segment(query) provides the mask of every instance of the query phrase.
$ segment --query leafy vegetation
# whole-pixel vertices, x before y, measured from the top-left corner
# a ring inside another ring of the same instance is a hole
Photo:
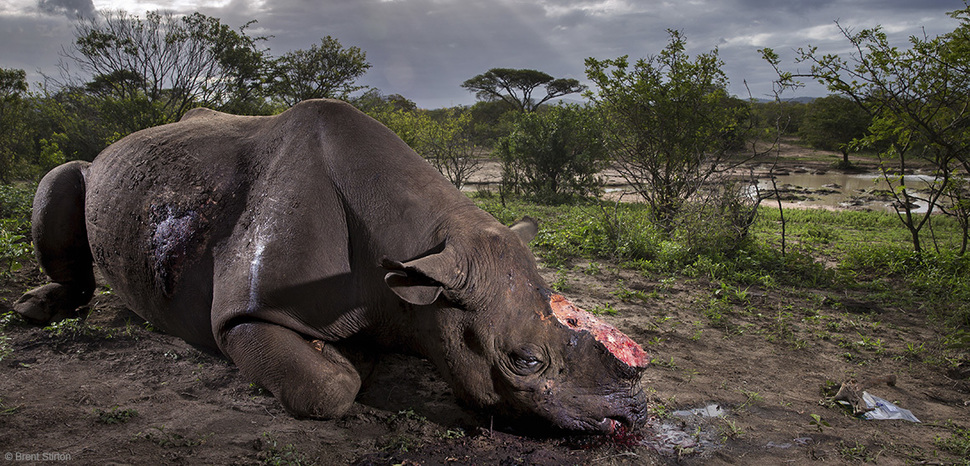
[[[470,177],[480,169],[483,161],[477,152],[478,148],[473,141],[473,125],[471,112],[464,109],[447,109],[437,112],[433,112],[407,107],[403,108],[389,101],[369,105],[368,113],[392,130],[413,149],[449,179],[459,190],[468,182]]]
[[[762,50],[764,58],[778,70],[780,85],[784,88],[801,87],[800,78],[813,79],[855,104],[869,119],[865,134],[856,136],[850,144],[876,149],[884,179],[892,188],[897,216],[910,232],[913,249],[918,255],[923,252],[923,228],[929,226],[934,210],[938,208],[963,220],[965,225],[960,253],[965,253],[970,233],[970,202],[967,198],[967,176],[970,172],[970,160],[966,148],[970,127],[966,124],[970,116],[970,81],[967,77],[970,70],[970,54],[966,53],[970,39],[970,4],[948,15],[960,22],[955,31],[936,37],[910,37],[910,48],[901,49],[891,44],[885,31],[879,26],[857,30],[838,25],[852,52],[844,55],[819,53],[816,47],[800,48],[796,62],[810,64],[810,71],[803,74],[781,70],[777,54],[770,48]],[[931,180],[915,183],[904,175],[916,164],[929,165],[934,176]],[[855,130],[838,137],[844,141]],[[920,205],[929,207],[923,211],[917,210]]]
[[[108,410],[97,408],[94,412],[97,422],[104,424],[122,424],[127,422],[131,419],[138,416],[137,410],[130,408],[120,408],[118,405]]]
[[[809,106],[799,129],[799,137],[806,143],[815,148],[826,150],[836,150],[842,153],[843,159],[838,168],[850,168],[849,154],[852,150],[852,144],[854,140],[864,137],[867,129],[871,123],[871,117],[851,99],[836,94],[814,100]]]
[[[688,200],[698,193],[711,177],[737,165],[737,161],[729,160],[727,151],[743,146],[748,137],[745,130],[748,107],[727,93],[727,78],[716,50],[699,55],[692,60],[686,53],[686,41],[678,31],[670,30],[670,42],[657,56],[637,60],[632,66],[626,56],[611,60],[586,59],[587,77],[594,83],[596,90],[585,93],[603,113],[608,144],[613,152],[617,170],[651,208],[650,217],[659,226],[667,228],[672,225]]]
[[[17,186],[0,184],[0,279],[18,270],[33,257],[33,247],[28,239],[30,232],[30,222],[29,224],[34,185],[23,185]]]
[[[729,247],[716,247],[727,243],[712,239],[710,244],[699,246],[685,239],[690,231],[667,236],[651,223],[647,206],[633,203],[616,205],[597,201],[568,205],[550,206],[510,200],[503,205],[497,198],[478,196],[476,202],[506,224],[526,214],[543,220],[532,248],[551,266],[557,268],[576,260],[609,259],[619,261],[622,266],[651,274],[680,274],[726,284],[715,298],[745,301],[748,286],[812,288],[827,290],[858,289],[895,304],[929,309],[928,319],[940,322],[947,331],[946,339],[957,352],[970,350],[970,271],[970,257],[955,254],[948,246],[959,242],[960,226],[953,218],[936,219],[938,249],[918,256],[907,246],[908,234],[892,213],[813,210],[786,211],[790,252],[780,254],[779,214],[776,209],[761,207],[750,238]],[[786,338],[783,319],[774,323],[779,336]],[[714,322],[721,321],[715,305],[706,316]],[[560,288],[569,286],[561,276]],[[829,239],[819,241],[820,235]]]
[[[256,441],[261,450],[257,456],[262,464],[277,466],[290,465],[294,466],[301,465],[314,464],[311,460],[307,459],[305,454],[299,452],[293,444],[283,444],[274,436],[269,433],[264,432],[261,440]]]
[[[502,163],[502,189],[508,192],[525,193],[538,199],[549,201],[563,200],[564,196],[596,194],[602,183],[599,174],[605,166],[607,155],[603,142],[601,126],[592,110],[574,105],[563,105],[552,108],[547,111],[522,114],[517,119],[510,134],[499,141],[496,147],[496,154]]]
[[[934,443],[940,448],[948,451],[959,457],[964,458],[966,462],[970,456],[970,428],[966,428],[954,425],[951,425],[951,432],[949,437],[937,437]]]
[[[690,59],[678,31],[660,54],[631,63],[625,58],[586,61],[592,106],[548,105],[550,99],[582,90],[574,80],[557,80],[536,70],[493,69],[464,83],[484,100],[469,108],[421,109],[402,95],[383,96],[374,88],[355,98],[354,80],[368,68],[363,50],[343,47],[330,36],[311,48],[272,59],[243,28],[236,32],[201,14],[181,19],[151,12],[146,19],[121,14],[83,24],[74,45],[75,59],[95,71],[90,81],[29,93],[22,70],[0,70],[0,278],[8,279],[33,257],[29,219],[36,178],[64,160],[93,158],[105,145],[137,129],[172,121],[189,108],[202,105],[245,114],[271,114],[306,97],[345,97],[390,128],[460,188],[486,160],[505,164],[504,190],[497,196],[484,189],[473,197],[478,204],[507,225],[527,214],[542,220],[532,249],[556,274],[551,286],[559,292],[570,289],[570,270],[601,277],[619,268],[662,279],[655,289],[631,289],[621,280],[609,294],[622,303],[648,306],[670,296],[669,283],[684,278],[704,285],[690,322],[667,322],[668,316],[656,316],[652,329],[686,324],[692,342],[720,333],[729,337],[747,332],[795,350],[823,340],[835,344],[842,359],[860,364],[881,356],[948,369],[970,361],[970,258],[966,254],[970,226],[967,93],[966,52],[970,15],[970,8],[953,13],[961,24],[953,33],[936,38],[913,38],[910,51],[890,47],[879,28],[843,32],[858,54],[845,59],[806,49],[800,59],[812,64],[811,78],[823,81],[836,95],[809,102],[747,102],[729,96],[716,50]],[[748,159],[746,144],[783,136],[793,143],[841,151],[844,169],[851,151],[863,148],[870,164],[879,164],[898,202],[896,213],[777,209],[758,204],[743,177],[718,175]],[[154,33],[180,30],[206,52],[190,60],[210,60],[199,76],[217,72],[228,79],[196,82],[206,87],[176,90],[171,81],[151,82],[131,69],[102,68],[102,58],[145,59],[118,45],[127,40],[112,27],[142,25],[139,48],[159,38]],[[845,297],[860,294],[884,309],[919,310],[937,335],[899,343],[871,332],[881,324]],[[113,331],[70,318],[43,328],[53,338],[73,340],[113,338]],[[600,175],[606,165],[616,166],[645,202],[599,197]],[[265,434],[259,458],[268,464],[302,464],[309,461],[293,447]],[[937,448],[966,458],[970,435],[963,426],[947,425],[947,434],[934,441]],[[139,435],[161,446],[196,446],[207,437],[184,437],[159,427]],[[843,442],[838,454],[847,461],[873,461],[881,454],[870,445]],[[22,346],[3,333],[19,319],[11,312],[0,316],[0,361]],[[939,179],[922,192],[902,176],[915,162]],[[421,444],[410,432],[397,433],[380,445],[388,451],[407,451]],[[756,297],[765,290],[800,299],[771,308],[759,307]],[[95,411],[100,423],[124,422],[138,413],[117,408]],[[406,409],[388,419],[399,430],[428,421]],[[823,432],[838,421],[802,412],[803,428]],[[652,360],[658,368],[695,375],[671,356]],[[909,204],[916,198],[937,200],[931,213],[920,214]],[[623,304],[602,303],[589,310],[607,316],[623,312]],[[739,409],[765,400],[755,392],[744,391]],[[724,435],[735,438],[744,432],[729,422]],[[644,343],[659,347],[667,336],[658,333]],[[443,438],[460,438],[464,432],[450,429]],[[654,411],[663,417],[667,409],[662,403]],[[765,57],[779,65],[768,48]],[[797,78],[781,71],[783,81]],[[0,415],[18,409],[0,407]]]

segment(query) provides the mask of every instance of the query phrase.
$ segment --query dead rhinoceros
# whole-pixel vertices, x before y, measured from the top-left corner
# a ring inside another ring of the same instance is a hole
[[[460,399],[487,412],[516,420],[536,420],[561,429],[608,432],[622,423],[633,426],[644,421],[646,404],[639,380],[648,359],[641,347],[616,329],[575,308],[546,286],[526,245],[537,230],[532,220],[507,228],[471,202],[384,126],[343,102],[306,101],[275,117],[243,117],[202,109],[192,110],[179,122],[134,133],[109,147],[92,163],[72,162],[54,169],[40,182],[34,203],[33,234],[39,263],[54,282],[27,293],[14,307],[24,318],[41,323],[67,315],[90,300],[95,286],[92,261],[128,307],[160,329],[196,345],[217,349],[232,360],[245,376],[272,392],[292,415],[332,419],[348,411],[361,385],[361,374],[348,357],[352,347],[416,353],[433,361]]]

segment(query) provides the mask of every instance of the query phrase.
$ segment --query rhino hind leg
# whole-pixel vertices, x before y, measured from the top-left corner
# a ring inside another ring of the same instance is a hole
[[[296,332],[281,326],[265,322],[246,322],[235,325],[227,331],[222,341],[221,349],[240,369],[243,375],[274,394],[286,411],[298,418],[312,418],[333,419],[341,416],[349,410],[361,386],[361,378],[355,366],[333,346],[318,341],[309,342]]]
[[[39,263],[52,282],[27,292],[14,305],[14,310],[30,322],[42,324],[78,315],[77,309],[90,301],[95,288],[93,261],[87,238],[84,212],[85,186],[84,174],[89,164],[85,162],[75,161],[57,167],[47,174],[38,185],[33,204],[32,233],[36,256]]]

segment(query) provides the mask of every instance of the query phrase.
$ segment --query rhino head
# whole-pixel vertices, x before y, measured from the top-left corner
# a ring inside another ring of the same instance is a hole
[[[573,305],[566,298],[551,291],[537,272],[535,260],[525,244],[536,234],[535,222],[526,218],[510,229],[502,226],[461,234],[462,241],[449,241],[422,257],[402,263],[385,260],[386,283],[399,297],[413,306],[413,314],[428,317],[416,327],[425,335],[423,353],[434,362],[462,401],[529,431],[542,426],[564,430],[609,433],[621,425],[634,428],[646,421],[646,402],[639,380],[650,359],[640,346],[617,329]]]

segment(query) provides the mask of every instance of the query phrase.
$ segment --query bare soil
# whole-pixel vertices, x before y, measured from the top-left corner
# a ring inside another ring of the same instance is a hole
[[[382,360],[348,416],[331,422],[290,418],[272,396],[249,384],[231,363],[216,355],[203,353],[174,337],[155,332],[103,288],[93,300],[87,319],[87,331],[60,334],[18,322],[7,323],[5,353],[0,361],[0,456],[24,463],[64,460],[79,464],[506,464],[791,464],[859,462],[953,464],[967,460],[937,447],[936,438],[950,438],[952,424],[970,425],[970,373],[944,361],[939,332],[920,309],[908,309],[852,291],[836,292],[808,288],[730,289],[702,278],[655,276],[622,269],[609,262],[576,261],[559,274],[552,267],[541,270],[547,280],[565,286],[564,293],[585,309],[614,309],[601,316],[638,341],[654,359],[644,378],[654,413],[647,428],[623,437],[524,436],[512,426],[495,426],[486,414],[467,412],[425,360],[391,354]],[[851,378],[862,378],[896,374],[897,384],[871,387],[867,391],[912,411],[922,422],[861,420],[826,402],[823,391]],[[9,278],[0,280],[0,313],[6,313],[21,293],[45,281],[34,265],[29,265]],[[722,416],[706,417],[673,412],[714,406],[724,411]]]
[[[523,464],[814,463],[876,459],[881,465],[922,461],[941,465],[962,460],[935,447],[934,438],[950,436],[947,420],[967,424],[970,401],[969,375],[933,361],[940,335],[921,314],[850,294],[835,296],[823,291],[724,290],[702,279],[650,277],[605,263],[579,262],[567,270],[564,281],[545,268],[546,279],[567,285],[566,293],[587,310],[611,306],[617,313],[602,316],[646,347],[654,360],[643,381],[652,395],[653,419],[645,430],[627,438],[561,437],[535,438],[516,434],[512,425],[497,429],[486,416],[464,410],[425,360],[391,354],[382,361],[350,414],[336,421],[297,420],[284,413],[274,398],[249,384],[227,360],[194,349],[177,338],[148,330],[143,322],[106,291],[96,296],[87,319],[89,332],[54,336],[51,331],[19,323],[8,324],[9,352],[0,363],[0,451],[22,459],[69,459],[80,464],[278,464],[282,461],[330,464]],[[869,392],[911,410],[922,422],[861,420],[824,403],[823,387],[854,378],[888,375],[897,375],[897,385],[871,387]],[[28,270],[1,284],[0,312],[6,312],[19,293],[44,281],[38,272]],[[725,411],[723,417],[677,416],[672,412],[715,405]]]

